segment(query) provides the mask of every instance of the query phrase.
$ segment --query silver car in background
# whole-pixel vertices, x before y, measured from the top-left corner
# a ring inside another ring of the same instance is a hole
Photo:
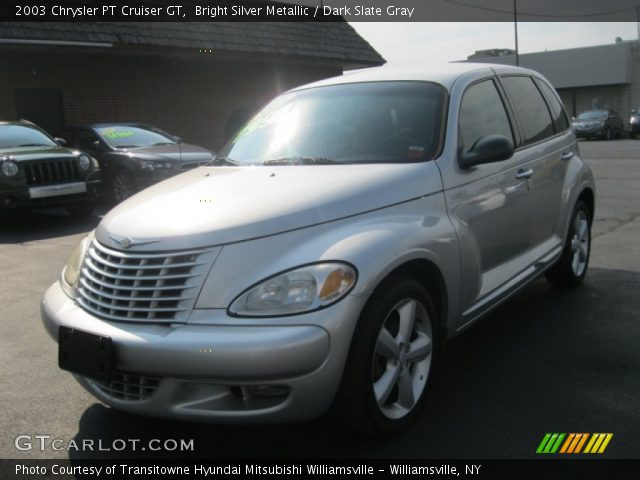
[[[213,164],[176,176],[141,192],[113,209],[73,252],[59,280],[46,291],[41,308],[44,325],[59,345],[59,366],[74,373],[81,385],[102,402],[118,409],[151,416],[215,422],[280,422],[318,417],[333,405],[353,428],[376,434],[400,432],[414,419],[425,396],[435,350],[445,339],[455,336],[541,274],[557,285],[576,286],[586,277],[595,194],[592,171],[583,163],[564,108],[552,86],[536,72],[507,66],[452,64],[439,67],[376,68],[306,85],[279,96],[248,122],[219,154]]]

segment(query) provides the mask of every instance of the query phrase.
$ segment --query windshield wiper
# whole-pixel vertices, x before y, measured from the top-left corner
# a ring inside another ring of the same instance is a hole
[[[262,161],[263,165],[328,165],[338,164],[342,163],[328,158],[320,157],[312,157],[300,156],[298,157],[282,157],[277,159],[267,160],[263,162]]]
[[[220,156],[215,158],[206,165],[220,165],[237,166],[241,163],[235,160],[234,160],[227,157],[220,157]]]
[[[45,144],[41,143],[32,143],[28,144],[21,144],[17,146],[20,147],[27,147],[44,146],[52,146],[50,145]]]
[[[149,146],[154,146],[171,145],[176,145],[176,143],[170,142],[157,142],[159,143],[154,143]]]

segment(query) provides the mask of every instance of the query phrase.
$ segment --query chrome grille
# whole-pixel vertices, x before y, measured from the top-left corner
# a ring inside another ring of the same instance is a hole
[[[28,185],[46,185],[66,183],[76,181],[80,179],[79,167],[75,158],[62,158],[43,161],[33,161],[23,162],[24,169]]]
[[[151,397],[160,384],[162,378],[119,372],[113,372],[109,382],[103,382],[92,380],[92,383],[105,394],[117,400],[134,401],[144,401]]]
[[[211,251],[204,249],[185,251],[161,252],[126,252],[106,247],[94,239],[89,248],[82,267],[77,286],[77,300],[80,305],[95,316],[111,320],[162,322],[184,322],[192,309],[197,295],[209,267],[212,262]]]

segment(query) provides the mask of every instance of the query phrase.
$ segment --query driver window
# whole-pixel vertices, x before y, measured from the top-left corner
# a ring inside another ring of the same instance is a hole
[[[489,135],[501,135],[513,140],[513,134],[509,120],[501,98],[492,80],[485,80],[470,86],[464,93],[459,112],[459,137],[460,145],[464,151],[470,150],[479,138]]]

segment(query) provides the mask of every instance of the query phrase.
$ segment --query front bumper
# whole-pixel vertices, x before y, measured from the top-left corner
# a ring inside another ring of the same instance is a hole
[[[182,172],[178,169],[172,168],[173,169],[147,170],[137,169],[132,172],[131,176],[137,189],[141,190],[174,176]]]
[[[574,132],[576,136],[580,138],[584,138],[598,136],[603,136],[604,132],[604,127],[600,126],[585,128],[578,128],[574,127]]]
[[[57,206],[71,206],[96,201],[100,191],[100,179],[93,180],[74,182],[73,183],[31,187],[24,186],[16,187],[4,190],[0,190],[0,208],[43,208]]]
[[[329,408],[337,392],[356,320],[365,298],[349,297],[328,309],[299,316],[295,324],[266,326],[237,319],[238,325],[215,325],[217,319],[229,321],[224,310],[199,311],[199,318],[207,311],[208,324],[148,324],[105,321],[94,317],[76,305],[56,282],[46,292],[41,305],[42,320],[49,334],[57,341],[59,326],[63,326],[111,337],[115,346],[117,378],[108,385],[86,378],[75,376],[81,385],[102,402],[115,408],[145,415],[201,421],[230,422],[276,422],[302,420],[319,416]]]

